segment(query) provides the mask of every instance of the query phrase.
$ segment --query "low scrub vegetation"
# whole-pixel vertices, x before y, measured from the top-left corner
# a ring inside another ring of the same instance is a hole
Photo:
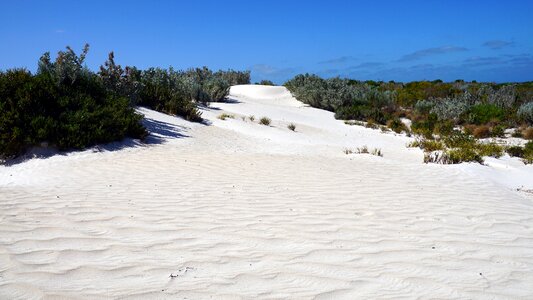
[[[484,137],[493,136],[502,136],[505,129],[533,124],[533,82],[506,84],[467,82],[460,80],[446,83],[439,80],[404,83],[391,82],[361,81],[337,78],[324,79],[315,75],[303,74],[295,77],[284,84],[297,99],[314,107],[334,111],[336,118],[384,125],[396,132],[408,131],[406,127],[399,119],[404,117],[412,119],[412,132],[429,138],[435,135],[449,135],[454,127],[471,125],[482,126],[476,132],[476,136]]]
[[[347,125],[363,125],[370,128],[379,128],[383,131],[389,129],[398,133],[404,132],[420,137],[411,144],[422,148],[426,153],[425,162],[456,163],[466,161],[483,162],[483,156],[501,156],[505,149],[493,143],[483,143],[476,140],[492,137],[505,137],[510,128],[523,128],[514,131],[513,136],[533,139],[533,129],[529,129],[533,123],[533,82],[496,84],[490,83],[466,82],[460,79],[454,82],[432,81],[420,81],[407,83],[364,81],[336,78],[324,79],[315,75],[303,74],[296,76],[284,84],[297,99],[312,106],[335,112],[335,118],[344,119]],[[407,118],[411,120],[410,132],[400,118]]]

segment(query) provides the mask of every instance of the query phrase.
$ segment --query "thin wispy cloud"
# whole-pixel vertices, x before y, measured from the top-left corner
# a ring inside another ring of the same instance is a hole
[[[463,47],[453,46],[443,46],[441,47],[437,47],[420,50],[403,56],[397,61],[400,62],[404,62],[420,60],[421,59],[429,56],[447,54],[449,53],[460,52],[468,51],[468,49]]]
[[[349,69],[354,69],[352,70],[359,69],[368,69],[380,67],[384,65],[383,63],[377,62],[366,62],[355,66],[350,67]]]
[[[350,62],[355,60],[355,58],[350,56],[344,56],[340,57],[332,59],[319,62],[319,64],[341,64]]]
[[[56,29],[54,32],[57,34],[61,34],[67,32],[63,29]]]
[[[482,44],[483,47],[486,47],[491,49],[496,50],[511,46],[514,44],[513,42],[501,40],[491,40]]]
[[[462,65],[465,66],[471,67],[484,66],[490,66],[505,63],[505,59],[504,61],[501,57],[472,57],[464,60]]]

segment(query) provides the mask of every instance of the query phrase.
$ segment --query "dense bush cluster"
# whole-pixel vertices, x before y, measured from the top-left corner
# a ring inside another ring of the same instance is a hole
[[[191,121],[202,121],[201,114],[196,107],[196,103],[204,103],[222,101],[227,97],[231,85],[242,84],[249,84],[250,80],[250,75],[249,71],[243,72],[231,70],[214,72],[206,67],[181,71],[177,71],[172,68],[166,69],[156,68],[152,68],[139,72],[139,79],[141,87],[140,101],[139,104],[163,112],[180,115]]]
[[[231,70],[214,72],[205,67],[180,71],[171,69],[150,68],[146,70],[139,70],[133,66],[123,68],[115,63],[113,51],[98,73],[93,72],[84,66],[84,61],[90,46],[86,45],[79,56],[69,47],[64,51],[60,51],[53,62],[48,52],[39,59],[38,70],[35,75],[23,69],[12,69],[0,73],[0,160],[17,156],[31,147],[44,144],[61,149],[81,149],[96,144],[120,140],[125,137],[142,138],[147,135],[146,129],[141,125],[142,116],[135,112],[134,105],[140,105],[171,114],[179,115],[191,121],[202,121],[201,114],[196,104],[224,100],[228,94],[231,85],[250,83],[250,71],[243,72]]]
[[[100,77],[83,66],[83,62],[88,50],[87,46],[81,55],[77,56],[72,49],[60,52],[54,62],[47,53],[40,58],[38,72],[34,75],[24,69],[13,69],[0,73],[0,158],[3,159],[16,156],[22,153],[29,147],[46,143],[61,149],[80,149],[91,145],[119,140],[125,137],[142,138],[147,134],[140,122],[143,117],[135,113],[128,100],[117,93],[109,93]]]
[[[323,79],[315,75],[306,74],[304,75],[298,75],[284,84],[297,99],[314,107],[325,109],[335,112],[335,116],[340,119],[372,120],[381,124],[385,124],[392,117],[390,113],[394,110],[396,91],[382,90],[378,89],[367,83],[353,80],[337,78]]]

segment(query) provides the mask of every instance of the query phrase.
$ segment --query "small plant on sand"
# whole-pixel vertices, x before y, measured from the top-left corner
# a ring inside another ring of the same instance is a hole
[[[251,115],[248,117],[251,122],[254,122],[255,118],[255,116],[253,115]]]
[[[259,122],[262,125],[269,126],[271,123],[271,119],[267,117],[262,117]]]
[[[383,155],[381,151],[382,150],[378,148],[374,148],[371,152],[370,154],[376,156],[383,157]]]
[[[361,147],[358,147],[354,150],[347,148],[343,151],[344,153],[348,155],[351,154],[370,154],[376,156],[383,157],[383,154],[380,148],[374,148],[371,150],[365,145]]]
[[[361,147],[359,149],[359,146],[356,150],[358,154],[368,154],[369,152],[368,147],[365,145]]]
[[[297,126],[293,123],[290,123],[287,127],[289,130],[294,131],[295,131],[296,127]]]
[[[234,115],[223,113],[219,115],[218,118],[218,119],[222,120],[226,120],[224,119],[229,118],[233,119],[234,117]]]
[[[347,120],[343,122],[347,125],[353,126],[356,125],[361,126],[365,126],[365,122],[356,120]]]

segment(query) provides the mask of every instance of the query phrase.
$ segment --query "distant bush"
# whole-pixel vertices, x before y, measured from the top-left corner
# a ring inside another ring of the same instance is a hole
[[[250,115],[249,118],[249,119],[252,123],[253,121],[254,123],[255,117],[254,115]]]
[[[533,124],[533,102],[529,102],[520,106],[517,112],[518,117],[529,124]]]
[[[271,123],[271,119],[267,117],[262,117],[259,122],[262,126],[263,125],[269,126]]]
[[[232,69],[224,71],[221,70],[214,73],[213,76],[220,79],[224,81],[231,86],[236,85],[250,84],[250,71],[239,71],[231,70]]]
[[[259,85],[276,86],[275,85],[272,81],[268,80],[262,80],[259,83]]]

